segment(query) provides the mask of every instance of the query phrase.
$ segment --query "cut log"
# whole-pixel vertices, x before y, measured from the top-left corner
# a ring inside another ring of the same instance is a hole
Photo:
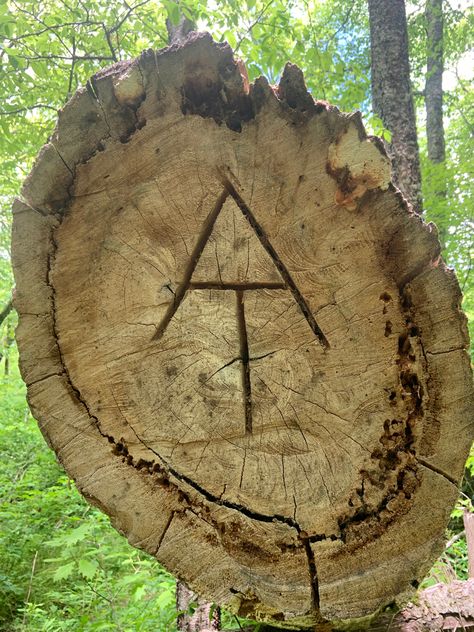
[[[20,316],[17,337],[30,406],[45,436],[85,497],[105,511],[130,543],[151,553],[196,593],[240,615],[292,628],[338,625],[367,617],[414,589],[442,548],[444,532],[473,436],[471,379],[466,328],[456,279],[440,258],[436,229],[408,211],[401,194],[391,185],[389,162],[379,141],[366,135],[359,114],[347,115],[309,96],[300,70],[289,63],[275,89],[262,77],[249,87],[228,47],[200,33],[186,42],[101,71],[65,105],[52,138],[42,151],[14,208],[13,260],[17,285],[15,304]]]

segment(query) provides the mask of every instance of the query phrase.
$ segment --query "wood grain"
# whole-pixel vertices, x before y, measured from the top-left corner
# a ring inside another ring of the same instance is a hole
[[[413,590],[441,549],[444,531],[472,438],[472,385],[458,283],[441,261],[435,228],[411,214],[399,192],[390,183],[389,162],[378,140],[366,136],[359,115],[346,115],[308,95],[300,70],[288,64],[276,89],[261,78],[248,87],[228,47],[196,33],[186,42],[103,70],[64,107],[50,143],[42,151],[14,207],[13,258],[17,287],[15,302],[20,318],[17,336],[30,405],[46,438],[85,497],[103,509],[131,543],[150,552],[197,593],[244,616],[292,628],[339,626],[368,616]]]

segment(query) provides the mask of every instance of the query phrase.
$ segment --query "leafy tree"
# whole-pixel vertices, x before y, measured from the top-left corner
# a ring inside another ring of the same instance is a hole
[[[0,628],[8,630],[175,630],[173,580],[153,559],[131,548],[111,529],[103,515],[86,505],[48,451],[26,407],[24,392],[16,367],[17,353],[11,338],[17,316],[8,310],[13,284],[9,261],[10,207],[38,151],[52,130],[59,110],[78,87],[98,69],[113,62],[138,55],[143,49],[163,47],[167,41],[166,18],[176,24],[181,12],[219,40],[227,40],[246,62],[251,80],[262,73],[275,82],[288,59],[301,66],[314,97],[328,100],[344,110],[360,109],[370,130],[391,139],[389,124],[371,111],[371,92],[369,13],[365,0],[257,0],[208,2],[204,0],[184,0],[179,5],[171,0],[66,0],[0,0],[0,161],[3,170],[0,185],[0,271],[1,383],[0,438],[4,447],[0,468],[1,510],[0,541]],[[474,281],[473,262],[474,206],[472,137],[474,133],[474,92],[461,70],[473,43],[474,10],[443,2],[443,63],[453,80],[443,88],[445,155],[438,163],[427,146],[424,117],[427,51],[436,52],[429,37],[430,7],[441,4],[435,0],[416,0],[409,5],[408,34],[420,150],[425,217],[436,220],[442,234],[445,259],[455,267],[465,294],[464,308],[474,323]],[[436,566],[427,583],[454,573],[461,578],[467,576],[465,540],[458,538]],[[459,532],[459,507],[452,523]],[[223,623],[236,626],[228,617]]]

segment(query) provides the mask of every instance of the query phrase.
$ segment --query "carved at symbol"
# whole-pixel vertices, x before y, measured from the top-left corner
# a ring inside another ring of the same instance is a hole
[[[287,269],[266,236],[250,209],[229,181],[225,179],[223,191],[217,200],[205,223],[202,231],[193,250],[181,284],[177,288],[173,302],[169,306],[152,339],[160,339],[163,335],[185,296],[187,291],[199,289],[209,289],[227,291],[234,291],[236,295],[236,308],[240,345],[240,359],[242,363],[242,382],[244,397],[245,421],[245,430],[247,435],[252,432],[252,410],[250,368],[250,361],[244,303],[244,292],[258,289],[277,290],[286,289],[290,291],[313,333],[324,349],[329,347],[328,341],[317,323],[304,298],[297,287]],[[230,196],[234,200],[256,235],[261,244],[272,260],[282,280],[280,283],[268,282],[229,283],[223,282],[193,282],[192,278],[201,255],[210,237],[218,217],[226,201]]]

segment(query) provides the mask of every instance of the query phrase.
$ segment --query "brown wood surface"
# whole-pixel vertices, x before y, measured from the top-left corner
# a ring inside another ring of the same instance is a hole
[[[272,88],[262,77],[249,87],[229,49],[202,35],[192,35],[185,45],[145,53],[136,61],[119,63],[99,73],[66,104],[50,142],[43,149],[14,208],[13,258],[17,285],[15,304],[20,316],[17,336],[30,405],[46,438],[86,498],[103,509],[132,544],[150,552],[198,594],[237,613],[274,624],[303,628],[360,619],[413,590],[442,548],[444,531],[472,438],[472,387],[465,326],[456,279],[440,259],[436,229],[408,211],[401,194],[390,184],[390,164],[378,140],[367,137],[358,114],[346,115],[308,95],[299,68],[287,64],[278,87]]]

